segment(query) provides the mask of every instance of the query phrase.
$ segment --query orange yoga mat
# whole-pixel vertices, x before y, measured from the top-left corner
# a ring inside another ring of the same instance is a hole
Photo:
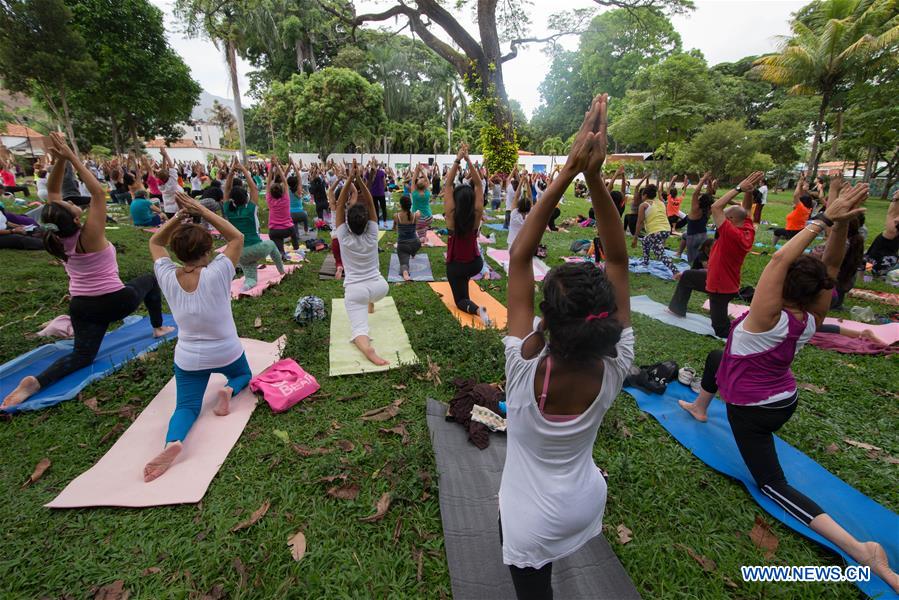
[[[480,289],[476,283],[469,281],[469,293],[471,300],[480,306],[485,306],[494,328],[503,329],[507,326],[507,308],[486,292]],[[458,309],[455,305],[450,286],[448,282],[432,282],[427,284],[436,292],[450,312],[462,326],[478,329],[486,329],[479,316],[466,313]]]

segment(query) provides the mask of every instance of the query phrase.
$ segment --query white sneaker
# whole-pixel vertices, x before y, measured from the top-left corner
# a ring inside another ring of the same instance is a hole
[[[690,367],[684,367],[679,370],[678,375],[678,381],[684,385],[690,386],[696,378],[696,374],[695,370]]]
[[[690,387],[693,392],[697,394],[701,393],[702,389],[701,384],[701,378],[697,377],[691,382]]]
[[[478,314],[486,328],[492,326],[492,322],[489,317],[489,316],[485,307],[482,306],[478,308]]]

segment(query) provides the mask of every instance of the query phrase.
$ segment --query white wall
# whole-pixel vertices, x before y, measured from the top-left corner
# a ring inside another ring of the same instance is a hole
[[[192,140],[197,146],[205,148],[220,149],[223,132],[221,128],[206,121],[197,121],[192,125],[182,123],[178,125],[184,130],[183,139]]]
[[[206,163],[208,154],[213,154],[227,160],[236,155],[238,151],[234,150],[208,148],[169,148],[168,153],[174,162],[197,162]],[[149,157],[157,161],[161,161],[161,153],[159,148],[147,148],[146,151]]]
[[[365,163],[373,157],[381,163],[386,163],[394,169],[401,164],[406,164],[413,166],[419,163],[428,164],[429,159],[434,160],[442,167],[450,167],[455,159],[455,155],[445,154],[391,154],[335,154],[328,155],[330,160],[351,162],[354,158],[361,163]],[[547,173],[551,171],[554,164],[564,164],[566,156],[533,155],[535,156],[519,156],[518,163],[529,171],[533,171],[535,165],[542,165]],[[301,159],[307,165],[320,160],[316,154],[304,153],[295,153],[290,155],[295,161]],[[483,163],[483,155],[471,154],[472,161]]]

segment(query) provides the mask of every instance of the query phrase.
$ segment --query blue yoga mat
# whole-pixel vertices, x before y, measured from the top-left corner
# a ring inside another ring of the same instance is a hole
[[[487,223],[483,225],[491,229],[499,231],[507,231],[509,230],[502,225],[504,224],[492,223]]]
[[[735,443],[723,402],[715,400],[710,404],[707,423],[700,423],[678,406],[677,400],[693,401],[697,395],[679,382],[669,384],[665,396],[650,394],[629,386],[623,389],[635,398],[639,408],[653,415],[668,432],[698,458],[717,471],[741,481],[758,504],[768,513],[795,531],[838,553],[850,564],[857,564],[853,559],[789,514],[759,490],[741,457]],[[795,488],[815,501],[838,523],[859,540],[876,541],[882,544],[894,569],[899,563],[899,516],[847,484],[797,449],[775,436],[776,451],[787,480]],[[868,596],[882,599],[899,597],[888,585],[872,573],[870,581],[855,584]]]
[[[664,280],[673,280],[672,272],[660,261],[651,259],[648,267],[643,265],[642,258],[634,257],[629,258],[629,270],[634,273],[649,274]],[[689,269],[689,264],[683,261],[674,261],[675,266],[680,273]]]
[[[120,368],[129,361],[156,348],[164,342],[177,336],[177,331],[161,338],[153,338],[149,317],[132,316],[127,317],[122,326],[106,334],[96,358],[91,365],[66,376],[43,389],[23,403],[8,409],[9,413],[42,409],[73,398],[89,384],[104,377]],[[0,366],[0,398],[4,398],[17,386],[22,377],[29,375],[36,376],[58,359],[72,352],[73,340],[64,340],[41,346]],[[171,315],[164,315],[164,325],[176,326]]]

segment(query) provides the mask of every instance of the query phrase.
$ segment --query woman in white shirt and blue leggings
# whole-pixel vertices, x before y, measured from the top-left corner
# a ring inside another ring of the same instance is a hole
[[[231,398],[249,384],[252,374],[235,326],[231,309],[231,284],[243,247],[243,235],[231,223],[181,191],[175,197],[180,210],[149,241],[156,277],[179,328],[179,336],[174,355],[174,368],[177,387],[177,405],[170,421],[163,451],[144,467],[144,478],[148,483],[165,473],[181,451],[183,442],[200,413],[209,377],[214,373],[223,373],[227,378],[227,384],[218,391],[214,413],[221,416],[228,415]],[[223,252],[213,256],[211,236],[205,226],[192,223],[193,216],[205,219],[225,237],[227,244]],[[169,256],[169,246],[182,266],[176,265]]]
[[[618,212],[602,180],[601,169],[606,153],[606,95],[595,98],[564,166],[527,219],[510,254],[508,335],[505,339],[507,398],[507,454],[499,493],[500,529],[504,563],[509,566],[518,599],[552,599],[552,563],[574,553],[601,531],[607,489],[605,480],[591,457],[598,428],[621,387],[633,359],[634,337],[630,322],[627,250]],[[580,172],[585,174],[606,256],[606,270],[597,269],[592,263],[567,264],[553,268],[543,283],[542,318],[534,319],[534,285],[532,258],[562,193]]]

